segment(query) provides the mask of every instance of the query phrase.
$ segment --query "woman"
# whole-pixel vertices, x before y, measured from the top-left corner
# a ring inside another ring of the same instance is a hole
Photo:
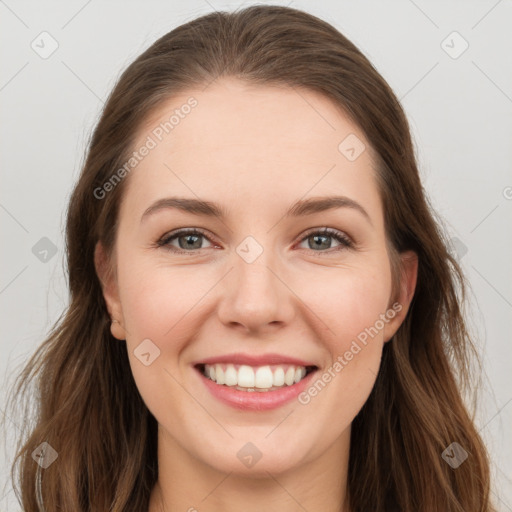
[[[127,68],[109,97],[92,138],[87,158],[69,204],[66,235],[71,302],[66,312],[21,374],[17,394],[37,375],[40,407],[37,422],[17,451],[23,510],[171,511],[292,510],[360,512],[375,511],[491,511],[488,456],[461,397],[470,376],[469,359],[474,350],[461,313],[466,283],[428,204],[419,177],[407,120],[393,92],[361,52],[332,26],[297,9],[255,5],[235,13],[213,13],[184,24],[159,39]]]

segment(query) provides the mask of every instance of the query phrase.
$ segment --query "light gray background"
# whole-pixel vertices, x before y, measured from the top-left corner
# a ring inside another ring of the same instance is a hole
[[[449,235],[460,240],[453,245],[473,288],[470,323],[477,335],[487,377],[476,422],[491,452],[495,479],[494,495],[500,510],[512,512],[512,388],[511,384],[512,226],[512,2],[505,0],[466,1],[382,0],[342,2],[289,0],[263,3],[287,5],[311,12],[334,25],[365,53],[399,96],[410,120],[424,183],[435,209],[444,218]],[[1,167],[0,217],[3,260],[0,280],[2,401],[0,407],[4,410],[4,386],[12,382],[12,371],[28,358],[67,304],[68,295],[64,273],[64,215],[69,195],[83,158],[85,142],[96,121],[104,101],[122,70],[157,38],[182,23],[213,10],[231,10],[242,3],[216,0],[176,1],[121,1],[79,0],[56,2],[0,0],[0,49],[1,55],[0,96],[2,120],[0,125]],[[3,461],[12,456],[12,444],[7,442],[1,464],[0,512],[20,510],[7,479],[8,467]],[[45,60],[30,47],[32,42],[42,47],[40,32],[47,31],[60,46]],[[31,250],[45,236],[58,248],[56,254],[44,263]],[[11,440],[18,429],[14,419],[8,418]],[[469,46],[460,56],[466,40]]]

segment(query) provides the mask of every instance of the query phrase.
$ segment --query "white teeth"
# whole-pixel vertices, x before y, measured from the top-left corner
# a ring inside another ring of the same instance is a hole
[[[249,391],[264,390],[268,390],[286,386],[290,386],[297,383],[305,377],[306,373],[306,368],[302,366],[286,365],[269,365],[258,367],[253,367],[246,365],[220,364],[204,365],[204,375],[218,384],[230,386]]]
[[[238,383],[237,381],[238,386],[244,387],[251,388],[255,386],[255,376],[254,371],[251,367],[246,365],[241,365],[238,371]]]
[[[273,375],[270,366],[265,366],[257,368],[255,376],[255,387],[260,388],[269,388],[273,386]]]
[[[300,381],[305,375],[305,372],[306,374],[305,368],[301,367],[299,368],[297,368],[295,372],[294,381],[296,383]]]
[[[293,367],[289,367],[285,375],[285,381],[286,385],[291,385],[294,383],[295,375],[295,368]]]
[[[283,369],[284,368],[279,367],[274,371],[273,378],[273,385],[276,386],[283,386],[285,382],[285,373]]]
[[[221,366],[219,364],[215,369],[215,379],[211,379],[214,380],[219,384],[225,384],[225,374]]]
[[[237,385],[238,381],[238,377],[237,372],[234,367],[234,366],[230,364],[230,365],[227,366],[225,373],[225,385],[232,386],[233,386]]]

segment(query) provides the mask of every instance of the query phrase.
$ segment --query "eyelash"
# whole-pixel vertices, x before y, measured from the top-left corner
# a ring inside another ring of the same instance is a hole
[[[306,233],[299,243],[301,243],[305,240],[313,235],[326,235],[340,242],[340,246],[323,251],[315,251],[311,249],[306,249],[312,252],[319,253],[326,253],[330,254],[340,250],[353,249],[355,245],[351,239],[341,232],[335,229],[326,227],[320,229],[314,228]],[[183,250],[169,245],[171,241],[185,235],[200,235],[207,239],[211,243],[213,243],[205,232],[198,228],[190,228],[186,229],[182,229],[163,236],[156,244],[157,247],[161,247],[168,251],[180,254],[198,252],[202,249],[192,250]]]

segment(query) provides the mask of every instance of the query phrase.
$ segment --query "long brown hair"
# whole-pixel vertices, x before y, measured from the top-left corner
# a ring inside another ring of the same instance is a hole
[[[278,84],[319,92],[341,108],[361,128],[374,151],[395,283],[400,272],[399,253],[412,248],[419,256],[417,288],[408,315],[392,340],[385,344],[380,371],[372,393],[352,424],[348,488],[351,512],[464,512],[491,512],[489,464],[486,451],[462,398],[472,373],[471,362],[476,353],[462,313],[467,283],[421,185],[407,119],[392,90],[363,54],[331,25],[305,12],[287,7],[257,5],[231,13],[215,12],[186,23],[161,37],[124,71],[108,99],[90,141],[81,174],[70,198],[67,214],[66,241],[70,304],[18,376],[11,398],[17,404],[28,393],[36,392],[37,410],[27,409],[24,424],[28,432],[18,445],[11,475],[25,512],[43,510],[139,512],[147,510],[150,493],[157,479],[157,424],[141,398],[131,373],[126,346],[111,336],[109,316],[94,265],[94,249],[99,240],[111,255],[116,237],[119,206],[128,176],[100,199],[93,193],[111,178],[132,153],[136,133],[152,113],[171,96],[195,86],[205,86],[221,76],[230,76],[256,84]],[[58,453],[58,460],[45,469],[35,462],[31,453],[46,442]],[[455,441],[469,456],[456,470],[441,455]]]

